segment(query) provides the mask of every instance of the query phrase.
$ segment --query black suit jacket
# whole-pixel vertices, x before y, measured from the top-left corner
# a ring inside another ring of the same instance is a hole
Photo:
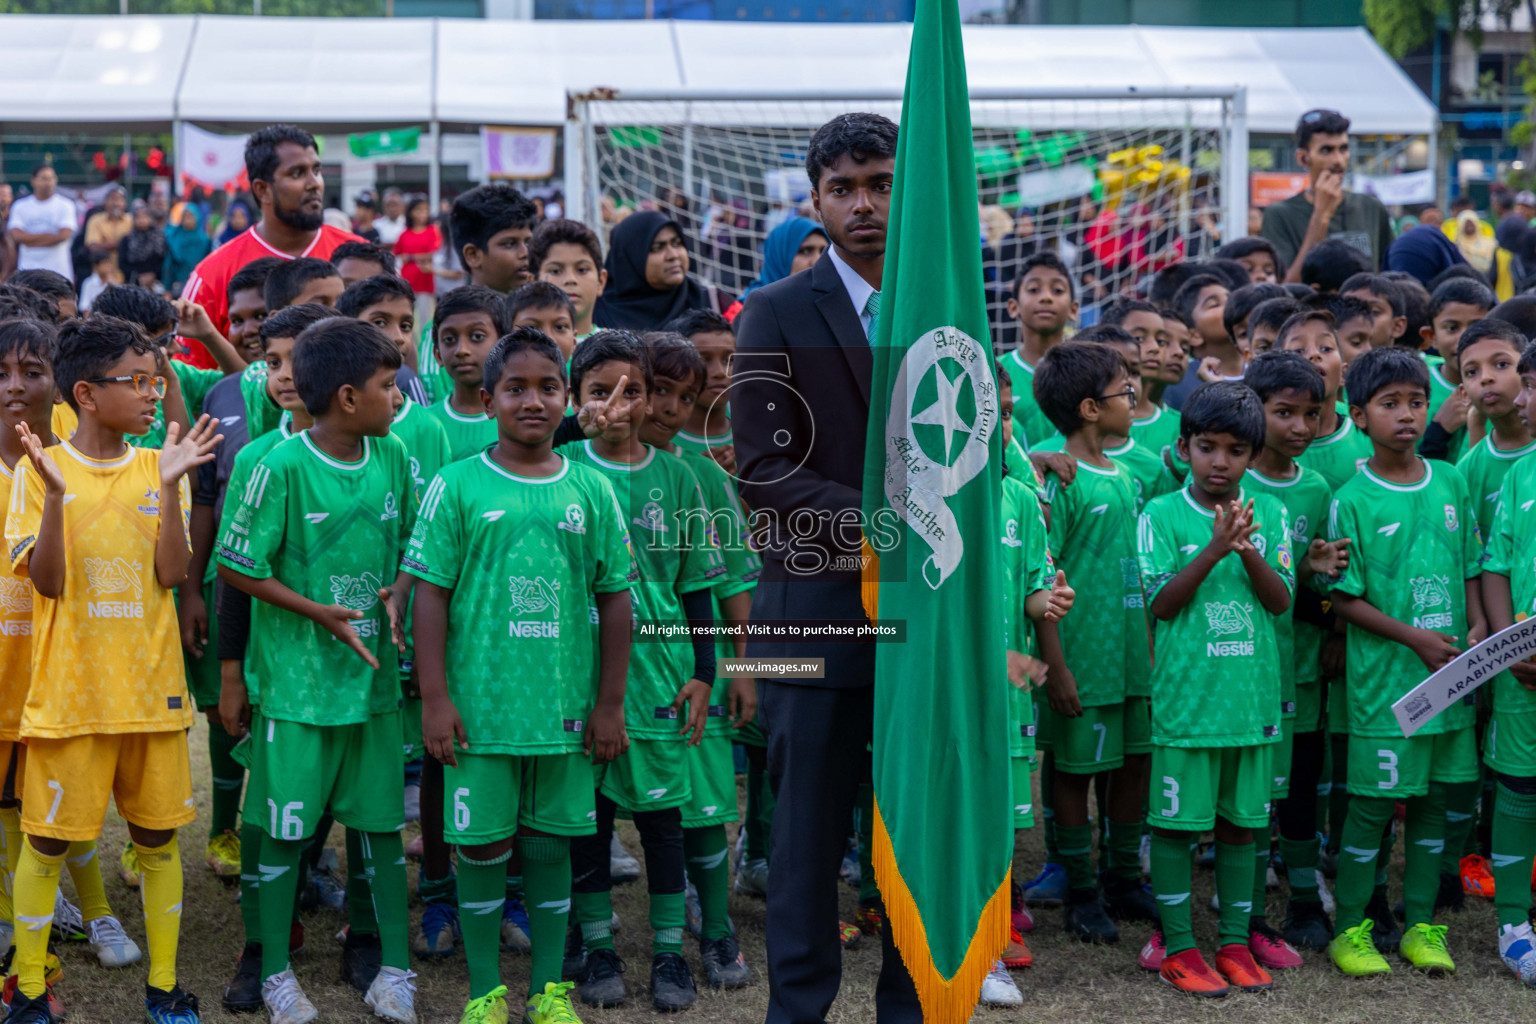
[[[732,428],[741,498],[754,515],[754,527],[766,521],[763,571],[753,598],[752,619],[863,620],[860,596],[861,503],[872,356],[860,319],[829,255],[824,255],[811,269],[753,291],[737,321],[737,345],[731,390]],[[826,678],[803,682],[827,686],[861,686],[873,683],[874,650],[868,643],[755,641],[748,641],[748,655],[766,657],[825,657]]]

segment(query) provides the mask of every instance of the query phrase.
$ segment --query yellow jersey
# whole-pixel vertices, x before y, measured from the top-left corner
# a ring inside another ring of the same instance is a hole
[[[13,742],[18,740],[23,705],[27,697],[31,676],[33,591],[29,578],[16,574],[12,564],[7,562],[0,569],[0,741]],[[14,473],[0,462],[0,477],[8,490]]]
[[[21,737],[62,738],[80,735],[171,731],[189,728],[192,718],[173,592],[155,579],[155,555],[160,523],[160,449],[129,448],[121,458],[105,461],[91,459],[66,442],[46,449],[64,477],[65,583],[59,599],[35,595],[32,625],[32,680],[19,724]],[[23,457],[14,472],[4,532],[13,570],[24,574],[40,526],[45,487],[29,460]],[[190,489],[184,477],[177,488],[184,529],[190,514]]]
[[[51,428],[55,438],[67,440],[71,438],[78,426],[78,416],[72,407],[61,401],[53,406],[51,417]]]

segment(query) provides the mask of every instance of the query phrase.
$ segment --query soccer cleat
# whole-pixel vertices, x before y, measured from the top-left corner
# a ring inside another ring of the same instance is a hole
[[[1287,906],[1285,922],[1281,932],[1282,937],[1294,948],[1322,951],[1327,949],[1332,937],[1332,924],[1321,903],[1312,901],[1290,901]]]
[[[513,952],[526,953],[531,950],[531,941],[528,934],[529,924],[528,914],[522,900],[515,898],[507,898],[504,904],[501,931],[501,940],[504,948]]]
[[[1332,891],[1328,886],[1321,870],[1315,870],[1315,875],[1319,900],[1325,913],[1331,916],[1336,912],[1336,902]]]
[[[1348,976],[1357,977],[1390,973],[1391,968],[1374,943],[1372,935],[1373,921],[1367,917],[1360,925],[1349,928],[1332,939],[1328,947],[1328,953],[1340,971]]]
[[[562,964],[562,980],[577,982],[581,981],[586,968],[586,955],[579,927],[572,923],[568,928],[566,938]]]
[[[610,871],[611,879],[614,884],[622,884],[636,881],[641,875],[641,866],[638,860],[625,848],[616,832],[612,834],[610,848]]]
[[[1495,883],[1488,860],[1480,855],[1474,854],[1461,858],[1459,865],[1461,883],[1465,894],[1476,896],[1491,900],[1495,897]]]
[[[1251,919],[1248,948],[1255,961],[1267,970],[1283,970],[1301,966],[1304,962],[1298,951],[1262,919]]]
[[[119,870],[120,876],[126,884],[132,887],[139,887],[142,882],[142,874],[134,845],[130,842],[125,847],[120,856]]]
[[[142,951],[126,933],[117,919],[111,916],[104,916],[85,923],[89,945],[102,967],[111,968],[127,966],[142,960]]]
[[[1216,853],[1215,852],[1215,845],[1211,844],[1200,851],[1196,857],[1195,862],[1198,867],[1214,870]]]
[[[316,866],[311,869],[304,897],[307,905],[303,909],[324,908],[340,912],[346,908],[347,893],[345,882],[329,869]]]
[[[1101,875],[1101,899],[1105,910],[1112,921],[1141,921],[1158,923],[1160,919],[1155,898],[1139,880],[1128,879],[1106,872]]]
[[[863,934],[858,925],[838,920],[838,934],[841,947],[846,950],[856,948],[860,943]]]
[[[269,977],[263,983],[261,989],[262,1000],[267,1010],[271,1024],[306,1024],[318,1018],[319,1013],[301,989],[291,968]]]
[[[414,1007],[415,987],[413,980],[417,975],[413,972],[392,967],[384,966],[379,971],[364,997],[365,1004],[372,1008],[375,1016],[399,1024],[419,1024]]]
[[[734,886],[736,893],[762,898],[766,898],[769,876],[769,866],[766,859],[744,860],[738,871]]]
[[[878,900],[865,901],[860,900],[856,914],[856,922],[863,933],[879,936],[885,927],[885,917],[882,906]]]
[[[751,983],[752,973],[741,952],[734,933],[719,938],[700,940],[700,957],[704,972],[706,984],[713,988],[725,990],[741,989]]]
[[[372,989],[382,965],[382,945],[379,935],[362,933],[354,935],[348,930],[343,945],[341,961],[341,978],[354,989],[366,995]]]
[[[152,1024],[201,1024],[198,1000],[196,996],[186,992],[176,985],[168,991],[145,985],[145,1018]]]
[[[1228,995],[1229,985],[1206,962],[1198,949],[1187,949],[1164,957],[1159,970],[1161,980],[1182,992],[1208,998],[1219,998]]]
[[[507,991],[506,986],[497,986],[484,996],[468,1001],[458,1024],[509,1024],[509,1011],[506,999]]]
[[[1026,902],[1039,906],[1048,907],[1060,906],[1067,895],[1067,876],[1065,866],[1047,862],[1035,879],[1024,886],[1023,895]]]
[[[570,991],[574,986],[570,983],[558,983],[547,982],[543,992],[528,1000],[524,1021],[528,1024],[583,1024],[570,1001]]]
[[[1145,970],[1152,971],[1159,971],[1166,956],[1166,943],[1163,933],[1160,929],[1154,929],[1151,936],[1140,952],[1137,960],[1138,966]]]
[[[1026,968],[1033,965],[1033,957],[1022,936],[1017,930],[1011,928],[1008,943],[1003,952],[1000,962],[1007,968]]]
[[[210,837],[205,848],[205,862],[215,875],[223,879],[236,880],[240,873],[241,843],[239,835],[232,831],[225,831],[216,836]]]
[[[1139,865],[1142,878],[1150,878],[1151,872],[1151,836],[1149,832],[1142,835],[1139,848]]]
[[[1416,968],[1431,974],[1451,973],[1455,972],[1455,964],[1448,952],[1446,940],[1447,926],[1419,923],[1406,930],[1399,945],[1399,954]]]
[[[1008,972],[1002,961],[995,961],[992,968],[984,979],[981,987],[980,1003],[986,1006],[1001,1007],[1017,1007],[1023,1005],[1023,996]]]
[[[1500,927],[1498,939],[1500,956],[1504,964],[1527,986],[1536,986],[1536,934],[1527,920],[1517,925]]]
[[[61,1015],[53,1012],[51,1008],[52,993],[50,989],[45,994],[34,999],[27,999],[16,992],[6,1005],[7,1011],[4,1024],[55,1024],[62,1019]],[[8,980],[7,992],[12,988]]]
[[[421,785],[405,785],[403,793],[403,821],[407,823],[421,821]]]
[[[65,1010],[63,1004],[54,991],[54,983],[45,973],[45,991],[44,995],[30,1001],[18,991],[18,977],[11,973],[5,980],[3,987],[0,991],[0,1009],[8,1014],[20,1012],[29,1024],[35,1019],[39,1021],[44,1018],[39,1017],[25,1016],[36,1012],[36,1004],[51,1015],[50,1020],[62,1021],[65,1017]],[[50,953],[49,960],[57,960]],[[7,1016],[7,1024],[13,1017]],[[62,970],[58,974],[62,978]]]
[[[596,949],[588,952],[582,979],[577,989],[577,995],[586,1004],[600,1008],[610,1008],[622,1004],[628,997],[628,992],[622,976],[626,966],[613,949]]]
[[[1378,891],[1373,894],[1365,909],[1365,917],[1373,922],[1372,942],[1378,951],[1384,953],[1396,951],[1402,937],[1402,930],[1397,918],[1389,908],[1384,894]]]
[[[688,964],[679,954],[667,952],[657,955],[653,960],[651,974],[652,1005],[659,1012],[674,1012],[691,1008],[696,1001],[697,996],[695,983]]]
[[[261,943],[247,942],[238,961],[235,975],[226,986],[221,1001],[226,1010],[235,1013],[256,1012],[263,1007],[261,968]]]
[[[690,880],[686,882],[684,907],[685,917],[685,929],[687,933],[697,939],[702,939],[703,922],[702,909],[695,884]]]
[[[1083,942],[1111,944],[1117,943],[1119,938],[1118,928],[1107,914],[1097,890],[1083,890],[1068,893],[1064,906],[1063,921],[1064,930]]]
[[[1035,920],[1028,906],[1024,896],[1023,887],[1014,881],[1011,885],[1011,926],[1023,934],[1032,931],[1035,926]]]
[[[88,937],[80,908],[57,892],[55,902],[55,910],[51,926],[53,935],[57,940],[74,942],[85,941]]]
[[[1223,946],[1218,950],[1215,963],[1215,970],[1226,979],[1230,985],[1244,991],[1261,991],[1273,988],[1273,977],[1256,962],[1248,945],[1234,943]]]
[[[445,957],[453,954],[461,934],[458,908],[451,903],[431,902],[424,907],[421,923],[412,937],[411,948],[416,955],[426,957]]]

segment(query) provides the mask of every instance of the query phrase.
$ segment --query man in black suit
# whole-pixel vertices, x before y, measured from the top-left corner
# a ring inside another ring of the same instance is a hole
[[[752,607],[752,622],[864,620],[860,588],[861,504],[872,357],[868,339],[878,312],[898,126],[877,114],[841,114],[817,130],[809,146],[807,165],[814,202],[832,246],[811,269],[754,291],[740,316],[731,397],[739,492],[745,503],[770,524]],[[823,1020],[840,987],[840,962],[836,884],[859,784],[870,777],[875,651],[869,643],[748,641],[748,656],[825,659],[823,679],[761,680],[760,720],[767,734],[769,779],[776,795],[767,901],[767,938],[770,990],[767,1024],[812,1024]],[[883,1024],[915,1024],[923,1018],[913,984],[885,928],[876,1017]]]

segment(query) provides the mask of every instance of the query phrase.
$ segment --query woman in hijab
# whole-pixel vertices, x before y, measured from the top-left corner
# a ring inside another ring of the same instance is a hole
[[[713,309],[706,288],[689,274],[690,257],[677,221],[660,211],[642,211],[629,216],[613,228],[610,237],[610,248],[605,264],[609,282],[595,305],[593,320],[604,329],[656,330],[689,309]]]
[[[1483,234],[1481,230],[1482,225],[1476,213],[1471,210],[1464,210],[1457,216],[1455,244],[1467,262],[1481,273],[1488,274],[1493,265],[1498,243],[1493,237]]]
[[[762,271],[724,315],[728,321],[733,321],[742,309],[746,297],[754,290],[811,267],[829,247],[829,240],[822,227],[814,220],[796,216],[785,221],[771,231],[765,240]]]
[[[152,285],[162,271],[168,250],[165,232],[157,226],[146,203],[142,200],[135,200],[132,210],[132,223],[130,231],[119,243],[119,267],[126,283],[148,287]]]
[[[221,246],[232,240],[250,227],[251,223],[251,214],[250,207],[242,200],[235,200],[230,205],[226,213],[225,221],[216,241],[216,247]]]
[[[166,231],[168,248],[161,276],[162,282],[172,293],[179,294],[198,263],[212,251],[212,241],[201,229],[200,217],[197,207],[190,202],[182,204],[178,221]]]

